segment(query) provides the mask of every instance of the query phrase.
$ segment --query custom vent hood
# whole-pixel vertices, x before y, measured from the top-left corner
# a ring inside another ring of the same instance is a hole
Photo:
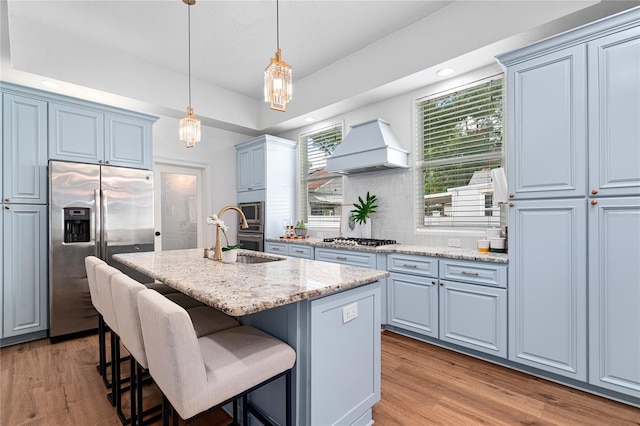
[[[351,174],[401,168],[408,168],[408,152],[401,148],[388,123],[380,118],[354,125],[344,139],[336,148],[332,155],[326,159],[326,169],[328,173]]]

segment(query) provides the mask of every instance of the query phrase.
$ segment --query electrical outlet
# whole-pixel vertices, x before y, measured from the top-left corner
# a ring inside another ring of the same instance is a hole
[[[460,239],[449,239],[448,242],[448,246],[453,247],[459,247],[461,246]]]
[[[358,314],[357,305],[357,303],[354,303],[347,306],[343,307],[343,323],[346,323],[353,320],[357,318]]]

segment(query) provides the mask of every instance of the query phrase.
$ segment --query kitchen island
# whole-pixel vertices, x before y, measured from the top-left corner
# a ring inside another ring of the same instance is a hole
[[[114,255],[116,260],[229,315],[236,316],[243,325],[252,325],[290,344],[298,354],[293,373],[293,418],[296,425],[372,424],[371,408],[380,398],[380,344],[381,280],[389,276],[388,272],[353,266],[271,255],[241,250],[239,254],[268,261],[261,263],[239,263],[226,264],[205,258],[201,249],[149,252]],[[279,423],[284,424],[284,380],[280,379],[251,394],[251,401]]]

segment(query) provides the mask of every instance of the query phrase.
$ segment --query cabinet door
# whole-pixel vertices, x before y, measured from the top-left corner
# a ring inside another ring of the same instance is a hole
[[[314,249],[311,245],[295,244],[288,244],[288,255],[292,257],[302,258],[309,259],[314,259]]]
[[[48,326],[47,303],[47,205],[10,205],[8,209],[4,209],[4,231],[3,250],[5,255],[4,259],[3,318],[3,337],[9,337],[37,331],[46,330]]]
[[[47,202],[47,103],[42,101],[10,94],[3,94],[3,154],[2,159],[3,201],[13,203],[26,203],[43,204]]]
[[[106,164],[118,166],[146,169],[151,169],[152,161],[152,123],[146,120],[114,114],[107,114],[105,117],[105,136],[106,140],[104,156]]]
[[[287,255],[288,253],[288,247],[287,249],[288,244],[284,243],[280,243],[270,242],[266,241],[264,245],[266,253],[270,253],[283,255]]]
[[[266,156],[265,145],[263,144],[251,148],[252,155],[251,156],[251,167],[252,173],[251,184],[249,190],[258,190],[266,188]]]
[[[640,195],[640,113],[640,47],[640,29],[636,27],[628,30],[619,32],[592,42],[588,44],[589,66],[589,187],[593,195]]]
[[[80,108],[68,105],[49,103],[49,158],[58,160],[102,164],[104,159],[104,118],[103,113],[90,109]]]
[[[508,177],[509,194],[519,199],[530,198],[568,197],[584,195],[586,184],[586,58],[584,46],[576,46],[509,67],[507,73],[507,120],[510,124],[507,131]]]
[[[388,291],[387,304],[388,302],[387,324],[427,336],[438,338],[438,296],[437,279],[397,273],[391,273],[387,281]]]
[[[483,352],[502,357],[507,357],[507,311],[506,290],[502,289],[470,284],[447,281],[440,281],[439,304],[439,319],[440,339]]]
[[[640,398],[640,237],[640,197],[600,199],[596,205],[589,206],[589,346],[589,381],[593,384]]]
[[[509,359],[524,364],[580,380],[586,380],[586,302],[586,199],[570,200],[518,201],[510,208],[509,221],[509,244],[510,258],[509,271]]]

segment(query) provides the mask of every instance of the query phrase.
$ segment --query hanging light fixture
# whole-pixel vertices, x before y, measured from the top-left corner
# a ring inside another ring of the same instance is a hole
[[[188,7],[188,105],[186,109],[187,114],[180,119],[180,123],[179,130],[180,140],[186,142],[186,147],[189,148],[195,147],[196,143],[200,141],[201,137],[201,121],[194,115],[194,110],[191,106],[191,30],[190,7],[196,3],[196,0],[182,0]]]
[[[265,102],[270,102],[270,108],[274,110],[286,112],[286,103],[292,100],[292,67],[281,59],[281,50],[279,46],[279,2],[276,0],[277,14],[277,50],[274,58],[271,58],[270,63],[265,70],[264,78],[265,88],[264,86]]]

